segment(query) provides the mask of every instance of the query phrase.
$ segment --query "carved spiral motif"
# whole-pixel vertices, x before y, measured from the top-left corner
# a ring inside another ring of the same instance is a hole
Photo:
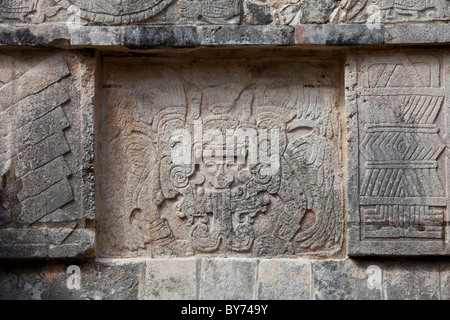
[[[72,6],[80,9],[80,17],[89,21],[107,24],[125,24],[142,21],[158,14],[174,1],[174,0],[101,0],[56,0],[59,4],[65,8]]]
[[[183,188],[187,186],[189,182],[189,180],[184,167],[174,167],[171,171],[170,175],[172,183],[177,188]]]

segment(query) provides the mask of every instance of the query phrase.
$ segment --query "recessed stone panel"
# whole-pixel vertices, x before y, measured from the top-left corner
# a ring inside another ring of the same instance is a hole
[[[94,67],[92,58],[82,54],[69,54],[35,53],[8,54],[4,53],[0,55],[0,112],[2,121],[0,128],[0,258],[40,258],[53,257],[57,258],[87,256],[93,254],[94,238],[94,230],[89,227],[87,220],[95,220],[94,207],[92,164],[93,156],[93,125]]]
[[[324,56],[320,60],[292,58],[275,59],[247,58],[212,59],[208,57],[147,59],[105,58],[104,63],[103,105],[100,114],[100,200],[99,248],[101,256],[187,256],[199,254],[223,254],[235,256],[297,256],[314,254],[329,255],[341,250],[343,224],[340,139],[339,75],[337,62]]]
[[[349,129],[349,255],[434,255],[446,254],[448,245],[446,227],[448,219],[447,144],[448,72],[444,69],[446,56],[440,52],[420,52],[393,51],[377,54],[360,54],[350,57],[347,64],[346,86]]]

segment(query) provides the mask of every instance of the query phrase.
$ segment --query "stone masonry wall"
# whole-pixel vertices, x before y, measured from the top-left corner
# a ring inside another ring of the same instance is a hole
[[[450,299],[449,155],[450,61],[450,1],[350,0],[130,0],[120,1],[48,0],[0,1],[0,299],[245,299]]]

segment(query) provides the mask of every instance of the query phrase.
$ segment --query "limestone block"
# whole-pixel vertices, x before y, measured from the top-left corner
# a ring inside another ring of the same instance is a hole
[[[204,26],[198,27],[201,45],[211,46],[240,45],[294,45],[294,30],[292,27],[284,26],[272,26],[268,25],[262,26],[233,26]]]
[[[312,269],[310,262],[306,260],[290,259],[268,259],[259,261],[258,268],[257,293],[257,299],[262,300],[307,300],[311,299]]]
[[[153,259],[146,262],[145,281],[143,285],[143,291],[142,298],[150,300],[193,300],[197,298],[198,285],[197,272],[197,266],[200,262],[196,259],[189,258],[187,259]]]
[[[21,258],[68,257],[89,256],[93,254],[94,238],[94,230],[87,226],[87,220],[94,220],[93,174],[91,169],[93,157],[93,139],[94,59],[87,55],[75,53],[71,54],[59,53],[31,53],[11,54],[3,53],[0,57],[0,111],[2,122],[0,126],[0,173],[2,184],[0,191],[0,258]]]
[[[292,58],[228,58],[220,61],[207,58],[185,58],[165,58],[159,60],[106,58],[104,66],[104,100],[99,115],[100,130],[99,175],[102,187],[99,191],[99,254],[104,257],[159,256],[181,257],[204,254],[242,257],[275,256],[329,255],[341,250],[343,219],[340,159],[339,84],[337,63],[332,59],[308,60]]]
[[[386,294],[385,298],[389,300],[437,300],[441,299],[440,287],[445,288],[446,284],[444,283],[440,284],[440,279],[439,264],[431,262],[422,262],[407,261],[403,262],[398,262],[386,263],[386,269],[384,273],[384,285]]]
[[[200,293],[199,298],[202,300],[250,300],[254,299],[254,290],[257,264],[256,260],[250,259],[218,258],[212,259],[202,259],[200,281]]]
[[[383,298],[382,289],[383,267],[379,262],[363,261],[354,261],[348,260],[326,260],[313,262],[314,286],[314,299],[319,300],[379,300]]]
[[[446,231],[448,208],[447,158],[446,141],[448,126],[446,118],[448,106],[448,56],[439,51],[414,52],[392,51],[388,52],[352,55],[347,62],[346,81],[346,97],[348,113],[349,143],[349,179],[348,186],[349,216],[348,251],[350,255],[439,255],[448,254],[448,235]]]

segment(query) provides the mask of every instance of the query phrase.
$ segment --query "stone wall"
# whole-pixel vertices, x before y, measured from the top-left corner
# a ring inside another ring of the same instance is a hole
[[[389,0],[342,1],[285,0],[136,0],[130,1],[32,0],[0,2],[0,299],[448,299],[450,260],[448,141],[450,96],[450,0],[407,1]]]

